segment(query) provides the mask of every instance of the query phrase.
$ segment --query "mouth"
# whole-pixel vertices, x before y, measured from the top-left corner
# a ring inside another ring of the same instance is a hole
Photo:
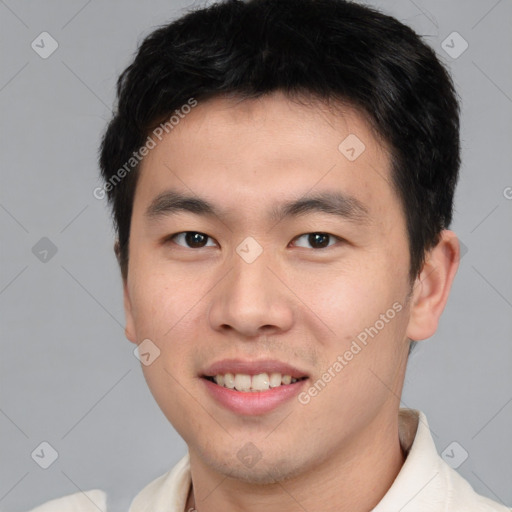
[[[218,404],[239,415],[249,416],[260,415],[270,412],[295,397],[305,385],[309,377],[306,373],[285,363],[269,360],[261,361],[225,360],[214,364],[204,370],[199,376],[204,383],[208,396]]]
[[[234,374],[229,372],[224,374],[210,375],[204,375],[203,378],[221,387],[244,393],[264,392],[273,389],[293,384],[307,379],[307,376],[296,378],[288,374],[282,374],[278,372],[265,373],[261,373],[254,375],[240,373]]]

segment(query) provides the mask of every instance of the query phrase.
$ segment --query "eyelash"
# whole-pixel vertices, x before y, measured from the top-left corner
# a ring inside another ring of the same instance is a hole
[[[171,242],[175,243],[174,239],[180,235],[185,235],[189,233],[202,235],[208,239],[213,240],[213,238],[206,234],[201,232],[191,231],[184,231],[170,235],[164,239],[164,243],[167,242]],[[321,235],[329,237],[339,242],[344,242],[343,239],[332,234],[324,232],[309,232],[298,236],[293,239],[293,241],[309,235]],[[336,244],[330,244],[325,247],[317,248],[311,248],[317,251],[319,250],[326,249]],[[179,244],[175,244],[179,246],[190,249],[197,249],[192,247],[185,247]],[[200,250],[205,247],[199,247]]]

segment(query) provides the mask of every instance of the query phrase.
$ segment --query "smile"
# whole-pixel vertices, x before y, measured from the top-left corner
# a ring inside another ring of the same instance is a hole
[[[218,374],[214,376],[206,376],[205,378],[211,382],[215,383],[219,386],[245,393],[250,392],[263,392],[272,389],[296,383],[300,380],[308,378],[304,377],[298,379],[290,375],[286,375],[276,372],[270,373],[260,373],[256,375],[252,375],[239,373],[235,374],[230,373],[222,374]]]

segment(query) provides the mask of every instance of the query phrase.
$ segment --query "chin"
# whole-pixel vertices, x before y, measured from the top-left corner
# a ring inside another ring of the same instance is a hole
[[[268,485],[273,484],[287,480],[299,475],[306,470],[302,465],[302,461],[279,457],[279,455],[269,456],[265,457],[265,453],[261,453],[261,458],[252,465],[247,466],[242,463],[237,456],[237,454],[229,453],[224,456],[221,454],[208,454],[203,460],[211,469],[230,478],[250,484]]]

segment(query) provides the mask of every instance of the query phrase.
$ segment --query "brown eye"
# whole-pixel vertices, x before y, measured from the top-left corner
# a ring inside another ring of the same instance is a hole
[[[177,244],[189,248],[202,248],[207,246],[206,243],[211,238],[207,235],[200,232],[186,231],[184,232],[178,233],[169,238]],[[176,240],[181,240],[182,242],[181,244]],[[209,246],[216,246],[214,244]]]
[[[311,247],[315,249],[322,249],[333,245],[339,238],[327,233],[316,232],[314,233],[307,233],[298,237],[296,240],[306,239],[306,243],[310,244]],[[333,243],[329,243],[329,239],[333,239]],[[304,247],[306,246],[298,244],[298,246]]]

